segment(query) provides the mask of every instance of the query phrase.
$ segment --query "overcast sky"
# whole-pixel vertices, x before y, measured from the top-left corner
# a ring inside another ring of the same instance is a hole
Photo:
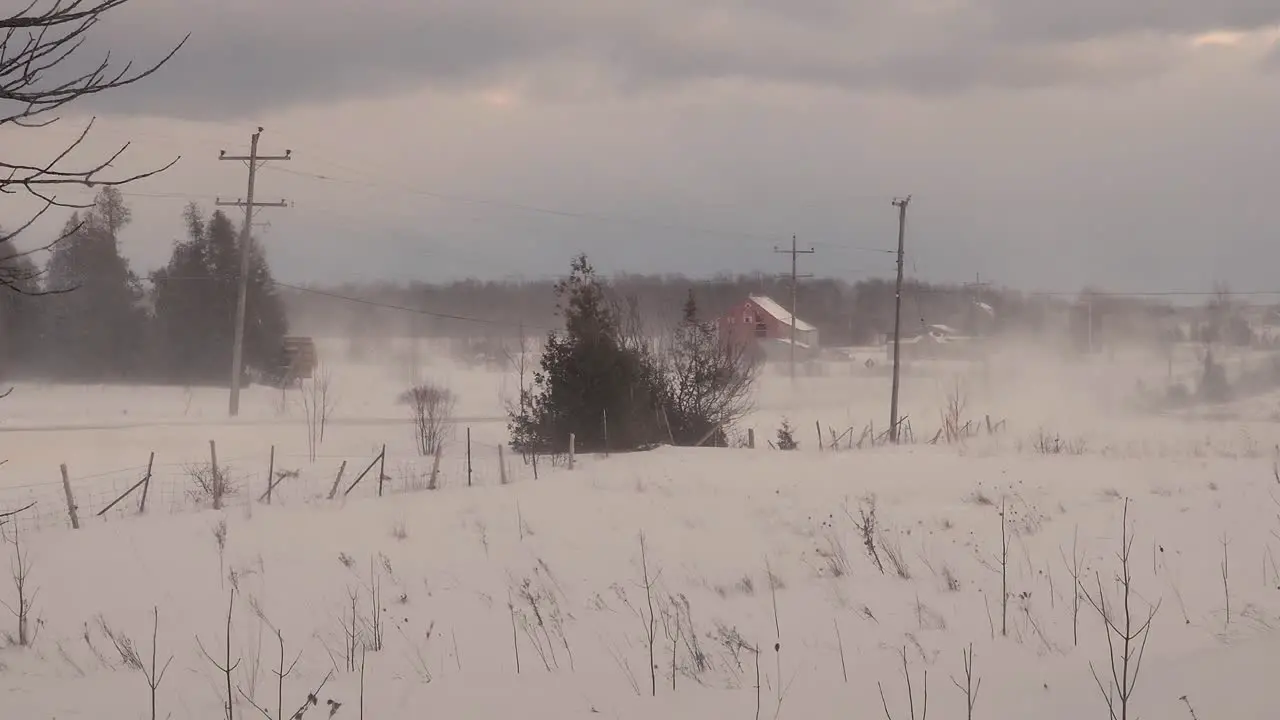
[[[802,259],[802,271],[852,278],[891,273],[896,230],[895,195],[913,194],[908,225],[908,274],[934,280],[982,279],[1025,289],[1074,290],[1089,282],[1116,290],[1208,289],[1219,280],[1241,290],[1280,289],[1277,196],[1280,185],[1280,3],[1273,0],[546,0],[133,0],[95,29],[81,55],[148,61],[190,32],[190,43],[152,79],[77,107],[99,118],[84,158],[132,140],[121,171],[182,158],[172,171],[130,187],[136,220],[123,237],[127,254],[141,271],[163,264],[186,202],[243,197],[245,167],[217,159],[219,149],[244,153],[252,130],[264,125],[263,152],[293,151],[293,161],[271,164],[259,174],[259,200],[289,199],[293,207],[261,211],[262,235],[278,276],[291,282],[558,274],[580,249],[607,272],[783,272],[787,258],[772,251],[793,235],[819,252]],[[25,158],[46,157],[76,132],[85,117],[69,116],[50,129],[0,131],[0,146]],[[0,222],[12,225],[25,206],[7,197],[0,206]],[[27,243],[54,232],[61,216],[35,228]]]

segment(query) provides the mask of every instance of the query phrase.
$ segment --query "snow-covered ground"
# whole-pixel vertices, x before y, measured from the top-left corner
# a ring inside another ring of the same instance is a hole
[[[401,364],[331,364],[337,408],[313,463],[296,397],[251,387],[240,419],[227,421],[224,389],[19,386],[0,411],[0,512],[38,503],[9,522],[29,560],[32,647],[16,648],[18,596],[6,574],[0,590],[0,717],[117,720],[152,717],[146,677],[116,647],[129,645],[149,672],[156,615],[159,667],[173,658],[156,693],[158,718],[220,718],[227,691],[228,609],[235,718],[291,716],[322,681],[309,717],[364,718],[535,718],[880,717],[911,718],[901,655],[910,671],[916,716],[940,718],[966,718],[963,653],[972,646],[976,717],[1067,719],[1108,716],[1093,670],[1106,688],[1112,683],[1107,636],[1099,614],[1072,581],[1114,606],[1126,502],[1131,526],[1132,615],[1141,619],[1158,603],[1129,717],[1270,719],[1280,707],[1280,691],[1270,684],[1280,646],[1280,487],[1274,468],[1280,429],[1261,412],[1233,422],[1132,416],[1123,400],[1138,379],[1166,375],[1158,360],[1095,358],[1089,365],[1052,364],[1026,350],[997,357],[984,369],[924,365],[903,376],[903,401],[917,444],[832,451],[829,438],[887,426],[888,379],[881,368],[830,367],[823,376],[765,376],[752,418],[758,449],[672,449],[579,458],[574,470],[543,460],[537,472],[508,453],[502,486],[498,446],[506,439],[502,405],[516,387],[510,373],[463,369],[437,359],[417,372],[457,391],[459,426],[441,469],[441,490],[421,490],[431,464],[415,456],[406,410],[395,401],[413,375]],[[191,498],[192,472],[209,458],[210,440],[241,489],[220,512]],[[984,429],[962,443],[929,445],[958,386],[967,403],[961,416]],[[154,451],[147,514],[138,515],[138,492],[99,517],[96,513],[140,480]],[[781,453],[766,446],[784,417],[794,426],[801,450]],[[386,445],[385,496],[377,497],[377,468],[346,496],[345,491]],[[282,481],[270,506],[260,501],[269,466],[299,473]],[[60,470],[65,463],[83,528],[70,530]],[[282,703],[276,681],[281,654],[277,629],[286,644]],[[337,499],[325,500],[344,461]],[[465,427],[471,430],[470,488]]]

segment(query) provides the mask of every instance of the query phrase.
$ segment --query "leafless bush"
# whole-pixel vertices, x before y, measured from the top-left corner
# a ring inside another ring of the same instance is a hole
[[[311,378],[301,381],[298,391],[302,402],[308,435],[308,452],[311,462],[316,460],[318,446],[323,443],[328,422],[336,405],[336,399],[332,392],[332,373],[326,366],[318,366],[312,374]]]
[[[215,466],[211,463],[196,463],[185,466],[185,473],[192,484],[187,493],[191,500],[199,504],[207,502],[216,510],[222,509],[227,498],[235,495],[241,490],[225,466]]]
[[[966,439],[975,433],[973,422],[964,420],[964,415],[968,404],[966,395],[958,379],[952,390],[947,393],[946,406],[942,412],[942,436],[949,445]]]
[[[111,642],[125,667],[134,670],[144,670],[144,664],[134,645],[132,639],[111,627],[104,616],[99,615],[97,619],[99,627],[104,636]]]
[[[855,520],[846,508],[846,513],[851,519],[862,538],[865,550],[875,566],[882,574],[886,573],[885,567],[877,548],[877,543],[880,533],[876,516],[877,504],[875,496],[871,495],[862,500],[859,507],[859,518]]]
[[[400,401],[409,406],[412,419],[414,423],[418,450],[423,457],[431,457],[442,452],[452,426],[452,418],[456,403],[455,395],[446,388],[427,383],[423,383],[408,390],[400,396]]]
[[[1073,455],[1077,456],[1085,454],[1087,447],[1086,441],[1082,438],[1064,439],[1061,435],[1048,433],[1042,429],[1035,439],[1033,446],[1036,453],[1046,455]]]
[[[522,630],[547,670],[552,671],[560,668],[560,657],[556,650],[557,646],[563,649],[572,671],[574,664],[573,654],[565,631],[563,614],[554,592],[530,578],[524,578],[513,590],[519,602],[513,605],[512,611]]]

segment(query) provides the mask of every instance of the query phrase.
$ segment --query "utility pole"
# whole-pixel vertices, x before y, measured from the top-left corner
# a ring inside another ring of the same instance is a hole
[[[899,223],[897,257],[897,267],[893,345],[893,362],[890,419],[890,441],[896,444],[899,440],[898,413],[900,378],[900,353],[901,307],[904,265],[905,229],[908,208],[911,198],[909,194],[906,198],[893,199],[892,204],[899,209]]]
[[[796,379],[796,350],[797,336],[796,332],[797,318],[797,287],[799,279],[813,277],[812,274],[799,275],[797,260],[800,254],[812,254],[816,252],[812,247],[807,250],[797,250],[797,238],[793,234],[791,249],[787,250],[774,247],[774,253],[790,254],[791,260],[790,287],[791,291],[790,354],[790,376],[793,386]]]
[[[216,201],[216,206],[227,206],[244,207],[245,217],[241,230],[240,247],[240,272],[234,334],[233,354],[230,384],[229,415],[233,417],[238,416],[243,363],[244,339],[246,316],[248,281],[251,254],[253,214],[256,207],[287,207],[287,201],[260,203],[254,201],[256,171],[263,162],[291,159],[291,150],[286,150],[285,155],[267,156],[258,154],[258,144],[263,128],[259,128],[251,137],[250,154],[246,156],[230,156],[224,150],[220,152],[219,160],[245,161],[248,168],[247,192],[245,199],[232,202]]]
[[[968,311],[969,321],[969,331],[976,336],[981,334],[978,330],[978,324],[976,319],[978,315],[977,310],[979,306],[979,296],[977,291],[990,286],[990,282],[982,282],[980,273],[976,273],[974,282],[964,284],[969,305]]]

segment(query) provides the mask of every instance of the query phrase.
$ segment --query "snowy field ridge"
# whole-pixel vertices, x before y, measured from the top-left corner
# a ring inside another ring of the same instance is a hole
[[[898,448],[817,449],[814,424],[839,433],[881,416],[882,377],[766,378],[755,417],[758,449],[679,449],[580,457],[574,470],[543,460],[537,477],[519,457],[505,456],[508,485],[497,467],[507,376],[445,366],[431,373],[457,391],[472,434],[471,488],[460,426],[432,492],[418,484],[431,465],[416,456],[392,371],[345,365],[334,370],[343,393],[328,437],[312,463],[296,413],[273,390],[253,388],[237,423],[218,415],[226,392],[153,388],[81,388],[75,414],[49,404],[72,389],[23,386],[6,402],[0,454],[0,513],[36,501],[40,510],[10,518],[4,550],[23,586],[0,580],[0,717],[123,720],[152,717],[152,677],[156,718],[226,718],[228,695],[233,718],[401,718],[434,716],[478,718],[1047,718],[1108,717],[1107,701],[1133,685],[1128,717],[1270,719],[1280,712],[1273,667],[1280,654],[1280,494],[1273,423],[1130,418],[1080,399],[1098,378],[1054,385],[1028,377],[1015,391],[996,393],[973,381],[969,415],[1007,420],[1002,432],[928,445],[943,420],[953,377],[914,377],[903,400],[920,442]],[[190,491],[193,469],[208,461],[210,439],[240,486],[219,511]],[[134,495],[100,518],[96,512],[142,477],[150,452],[157,453],[153,505],[140,516]],[[343,491],[386,445],[386,495],[367,478],[348,496]],[[81,530],[69,530],[58,467],[65,462],[80,506]],[[782,453],[765,446],[784,415],[794,423],[800,450]],[[293,471],[270,506],[259,501],[273,447],[276,470]],[[1129,671],[1111,664],[1132,637]],[[335,500],[326,499],[343,461],[348,465]],[[1130,574],[1127,634],[1122,574]],[[19,645],[19,615],[26,616],[27,648]]]

